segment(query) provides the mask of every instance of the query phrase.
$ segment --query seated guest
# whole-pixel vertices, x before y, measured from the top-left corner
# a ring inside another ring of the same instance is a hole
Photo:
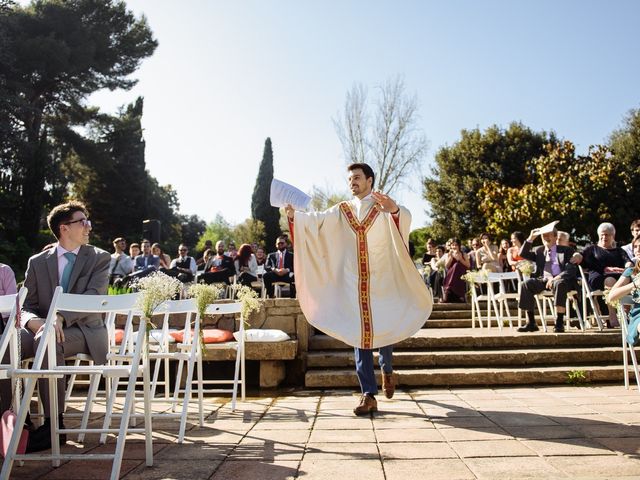
[[[251,283],[257,281],[258,278],[257,273],[257,267],[258,267],[255,255],[252,252],[252,247],[248,244],[243,244],[238,251],[238,253],[234,262],[235,269],[238,275],[237,280],[241,285],[251,286]]]
[[[510,243],[508,239],[502,239],[500,242],[499,252],[499,256],[501,268],[501,271],[506,272],[512,271],[507,258],[509,247],[510,249]]]
[[[635,300],[640,292],[640,262],[636,262],[633,267],[628,267],[611,289],[608,299],[612,302],[617,300],[625,296],[632,296]],[[640,304],[634,301],[629,312],[629,327],[627,330],[627,334],[623,341],[626,341],[630,345],[638,346],[640,337]],[[632,242],[632,247],[638,257],[640,253],[640,236],[636,236]]]
[[[466,284],[462,277],[468,270],[471,264],[468,255],[463,252],[460,248],[460,243],[457,238],[453,238],[448,241],[450,250],[446,255],[445,265],[446,271],[443,287],[443,294],[442,303],[465,302],[466,288]]]
[[[426,250],[423,256],[422,262],[424,266],[430,264],[431,260],[436,257],[436,249],[437,245],[435,241],[431,238],[427,240],[426,245]]]
[[[236,257],[238,253],[238,251],[234,242],[230,240],[227,251],[224,254],[228,256],[235,260]]]
[[[443,294],[442,290],[445,274],[445,262],[446,260],[445,245],[438,245],[435,250],[437,255],[433,258],[432,258],[429,264],[431,271],[426,282],[432,289],[434,297],[441,299]]]
[[[264,248],[262,247],[258,247],[255,251],[255,255],[256,261],[258,266],[263,266],[266,262],[266,252]]]
[[[578,263],[588,270],[588,276],[587,281],[591,290],[601,290],[612,287],[616,282],[625,269],[627,264],[631,261],[626,252],[620,247],[616,246],[615,239],[616,228],[610,223],[606,222],[599,225],[597,231],[599,240],[596,245],[590,245],[583,250],[579,259]],[[609,309],[605,303],[599,301],[601,309],[609,314],[609,319],[606,324],[610,328],[619,326],[617,321],[615,309]]]
[[[535,296],[545,290],[551,290],[554,294],[554,302],[557,314],[554,332],[559,333],[564,332],[564,318],[567,293],[575,288],[576,276],[576,266],[570,261],[575,251],[570,247],[557,245],[557,229],[546,233],[542,234],[543,245],[531,250],[533,241],[539,236],[539,229],[533,229],[521,248],[520,256],[535,263],[536,268],[531,278],[526,279],[522,284],[519,301],[519,308],[525,311],[528,322],[525,326],[519,328],[518,332],[531,332],[539,330],[534,318]]]
[[[170,269],[171,259],[169,255],[164,253],[159,243],[154,243],[151,247],[152,254],[157,257],[158,257],[159,261],[159,268]]]
[[[132,243],[129,247],[129,257],[134,261],[137,256],[140,255],[141,251],[140,246],[138,243]]]
[[[185,283],[193,281],[195,276],[197,268],[195,258],[188,256],[188,249],[186,245],[180,244],[178,248],[178,257],[171,261],[170,268],[167,273],[171,271],[170,275],[175,276],[182,282]]]
[[[494,272],[501,272],[502,269],[499,251],[498,247],[491,242],[491,236],[487,233],[483,233],[480,238],[481,242],[481,247],[476,250],[476,268]]]
[[[636,238],[640,233],[640,219],[637,219],[632,222],[630,226],[631,236],[632,240]],[[630,259],[634,259],[634,255],[633,251],[632,242],[627,244],[622,247],[625,252]]]
[[[22,358],[33,357],[42,338],[39,334],[43,330],[56,287],[61,286],[64,292],[83,295],[106,295],[108,286],[108,273],[110,254],[88,244],[92,227],[85,206],[78,202],[72,201],[57,206],[48,214],[47,221],[50,229],[58,241],[51,249],[33,256],[29,259],[24,284],[28,291],[21,313],[21,337]],[[96,364],[105,364],[109,346],[108,333],[101,315],[71,312],[58,312],[55,324],[55,342],[53,354],[58,365],[64,364],[64,359],[79,353],[89,354]],[[57,378],[57,411],[51,411],[49,379],[38,379],[39,390],[44,410],[44,422],[38,429],[29,433],[26,453],[51,449],[51,415],[57,415],[60,429],[64,430],[63,415],[65,408],[65,377]],[[0,397],[2,412],[9,408],[12,396],[11,378],[0,379]],[[60,446],[66,443],[67,435],[63,432],[59,437]],[[2,363],[8,363],[10,353],[8,349]],[[49,354],[45,356],[42,366],[46,369]]]
[[[525,240],[524,234],[520,231],[514,231],[511,235],[511,242],[512,246],[507,250],[507,260],[511,270],[515,272],[518,262],[524,260],[519,254],[521,247]]]
[[[557,244],[558,245],[570,247],[570,236],[568,232],[562,231],[558,231]]]
[[[221,240],[216,243],[216,254],[211,257],[205,265],[205,272],[202,276],[202,281],[207,284],[220,283],[230,284],[230,277],[233,277],[236,273],[233,259],[225,254],[225,243]]]
[[[0,295],[9,295],[17,293],[17,288],[14,271],[6,264],[0,263]],[[10,315],[10,311],[6,311],[4,312],[0,312],[0,333],[4,332],[5,323],[6,319]]]
[[[476,238],[471,239],[470,245],[471,249],[469,253],[469,257],[471,262],[471,269],[475,270],[480,268],[477,262],[477,251],[482,247],[481,243],[480,238],[474,237]]]
[[[615,227],[610,223],[605,223],[600,224],[597,230],[599,240],[597,244],[588,246],[582,251],[580,265],[589,270],[588,281],[589,285],[592,290],[603,290],[604,288],[613,286],[625,269],[626,263],[631,261],[627,254],[621,247],[617,247],[615,243]]]
[[[145,239],[141,241],[142,253],[135,258],[135,262],[134,269],[136,272],[145,270],[153,268],[153,270],[157,270],[160,266],[160,259],[156,256],[152,254],[151,249],[151,243]]]
[[[213,252],[213,242],[210,240],[206,240],[204,244],[204,248],[202,252],[198,257],[196,260],[196,264],[199,269],[202,269],[206,263],[207,259],[204,258],[206,252],[209,251]]]
[[[109,268],[109,284],[112,285],[116,280],[121,279],[133,272],[134,266],[134,261],[125,253],[126,247],[126,240],[120,236],[113,241],[114,252],[111,256]]]
[[[286,237],[280,236],[276,241],[276,245],[277,251],[269,254],[265,266],[265,272],[263,276],[264,285],[270,298],[274,298],[274,290],[273,283],[278,281],[290,284],[290,294],[291,298],[295,298],[294,272],[293,254],[287,250],[287,242]]]

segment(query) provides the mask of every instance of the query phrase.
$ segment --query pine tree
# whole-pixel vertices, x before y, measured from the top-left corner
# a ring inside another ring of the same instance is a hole
[[[268,249],[274,248],[276,238],[281,233],[279,225],[280,215],[279,209],[271,206],[270,201],[270,188],[273,177],[273,155],[271,139],[266,138],[262,161],[260,165],[252,197],[252,219],[261,221],[264,225],[266,248]]]

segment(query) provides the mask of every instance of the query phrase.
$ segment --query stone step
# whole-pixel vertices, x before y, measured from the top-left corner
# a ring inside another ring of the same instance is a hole
[[[393,361],[394,367],[470,367],[509,366],[516,367],[530,365],[578,365],[614,364],[622,362],[622,347],[610,347],[576,348],[501,350],[457,351],[418,352],[410,351],[394,351]],[[353,350],[346,351],[331,351],[309,352],[307,359],[307,368],[334,368],[355,367]],[[373,354],[377,359],[377,351]]]
[[[621,335],[619,329],[601,331],[593,329],[583,332],[573,328],[569,332],[561,334],[539,332],[527,333],[520,333],[506,327],[501,332],[495,326],[490,329],[484,328],[433,328],[422,329],[412,336],[396,344],[396,348],[401,349],[426,350],[430,351],[439,350],[469,350],[507,348],[527,349],[534,348],[557,348],[599,346],[617,346],[621,344]],[[334,350],[350,350],[354,348],[341,341],[323,334],[316,334],[309,339],[309,351]]]
[[[445,311],[454,310],[464,310],[471,311],[471,303],[437,303],[437,302],[433,304],[433,312]]]
[[[564,366],[511,368],[507,367],[481,368],[470,368],[396,369],[397,383],[399,387],[424,386],[437,386],[441,387],[482,385],[563,384],[571,383],[570,376],[581,372],[585,379],[578,379],[573,383],[584,383],[613,382],[622,384],[624,377],[624,371],[622,365],[584,365],[577,368]],[[350,388],[359,386],[358,379],[353,369],[336,369],[334,370],[307,370],[305,377],[305,387],[310,388]]]

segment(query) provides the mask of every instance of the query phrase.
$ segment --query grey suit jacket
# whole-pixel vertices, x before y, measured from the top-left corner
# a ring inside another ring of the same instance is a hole
[[[24,284],[28,291],[23,307],[21,320],[24,327],[31,318],[46,318],[49,310],[55,289],[58,285],[58,261],[56,253],[56,246],[52,248],[33,256],[29,260]],[[95,295],[103,295],[107,294],[110,257],[109,253],[96,247],[85,245],[80,247],[77,258],[72,271],[69,283],[69,293]],[[98,314],[87,314],[72,312],[59,312],[65,317],[65,326],[78,325],[86,339],[90,354],[97,364],[105,364],[108,348],[108,335],[102,316]]]

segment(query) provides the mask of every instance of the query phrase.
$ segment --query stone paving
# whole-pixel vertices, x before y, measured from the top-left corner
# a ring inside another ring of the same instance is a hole
[[[121,475],[125,480],[170,479],[248,479],[255,480],[308,478],[315,480],[344,478],[372,480],[554,478],[640,478],[640,395],[636,389],[626,390],[621,386],[547,386],[523,388],[420,389],[398,391],[392,400],[378,399],[379,412],[372,417],[357,418],[351,413],[359,397],[352,391],[281,391],[277,396],[249,398],[232,412],[227,398],[207,398],[205,427],[201,428],[190,423],[184,445],[176,442],[178,421],[167,419],[154,420],[154,467],[145,467],[144,446],[137,434],[128,439]],[[108,478],[111,462],[71,461],[54,470],[47,462],[28,462],[22,467],[15,467],[11,478],[84,480]],[[70,442],[64,449],[75,452],[107,452],[113,449],[113,440],[101,446],[90,436],[84,446]]]

